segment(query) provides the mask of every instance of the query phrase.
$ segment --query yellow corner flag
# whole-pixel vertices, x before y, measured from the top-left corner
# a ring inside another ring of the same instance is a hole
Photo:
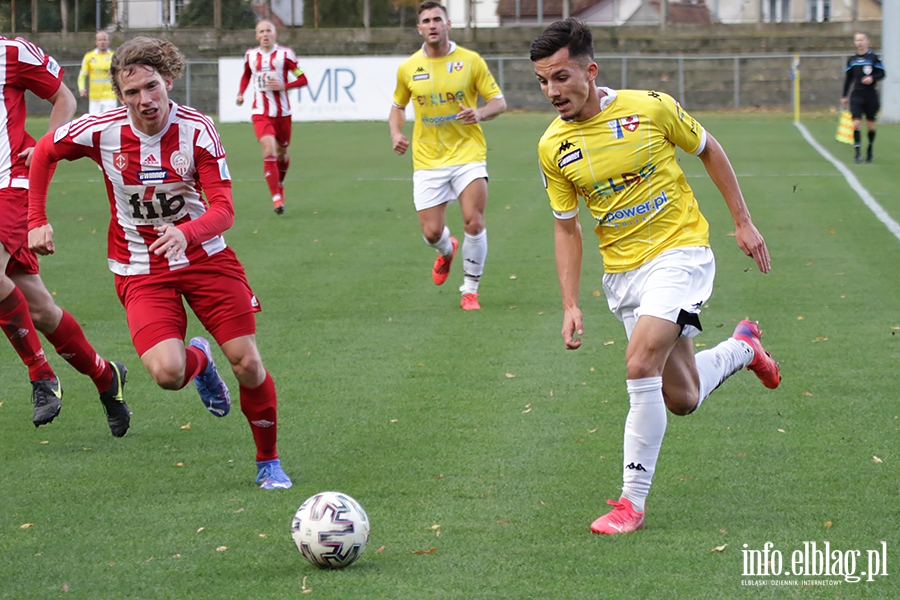
[[[853,127],[851,112],[848,110],[843,110],[841,113],[840,119],[836,133],[835,139],[841,143],[850,144],[854,144]]]

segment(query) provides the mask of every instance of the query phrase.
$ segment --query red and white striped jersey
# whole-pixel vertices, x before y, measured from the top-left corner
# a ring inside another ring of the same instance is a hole
[[[49,166],[62,159],[72,160],[88,156],[102,167],[111,208],[111,219],[108,234],[108,260],[110,270],[119,275],[128,276],[177,270],[223,250],[227,246],[221,234],[233,221],[233,205],[231,197],[231,180],[219,135],[211,119],[194,109],[170,102],[168,125],[158,134],[150,136],[132,127],[127,106],[96,115],[87,115],[58,128],[50,145],[46,137],[39,142],[32,165],[32,197],[45,195],[51,173]],[[188,239],[188,246],[183,256],[174,261],[151,253],[148,247],[159,237],[153,226],[161,224],[178,225]],[[30,208],[30,222],[35,223],[35,204],[33,199]],[[206,192],[209,208],[201,195],[201,190]]]
[[[288,73],[292,72],[299,68],[295,54],[290,48],[276,44],[269,54],[258,47],[247,50],[245,54],[244,71],[244,78],[249,78],[251,82],[253,93],[252,114],[273,117],[288,116],[292,114],[287,90],[278,92],[265,89],[266,78],[273,78],[288,85]]]
[[[0,36],[0,189],[12,187],[28,188],[28,169],[18,155],[26,149],[34,146],[35,140],[25,132],[26,107],[25,89],[45,100],[57,92],[62,80],[63,70],[52,57],[48,56],[37,46],[21,38],[9,39]]]

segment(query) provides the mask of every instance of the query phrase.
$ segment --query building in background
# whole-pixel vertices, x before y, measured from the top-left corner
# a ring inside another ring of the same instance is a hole
[[[702,0],[550,0],[499,0],[497,11],[501,26],[548,24],[565,16],[572,16],[598,26],[643,25],[660,24],[664,12],[668,23],[744,23],[854,21],[879,20],[882,16],[881,0],[710,0],[706,3]]]

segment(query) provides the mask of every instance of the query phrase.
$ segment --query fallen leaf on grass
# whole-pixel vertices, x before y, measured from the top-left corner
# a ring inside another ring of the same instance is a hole
[[[49,443],[49,441],[45,440],[40,442],[41,445],[48,445]]]
[[[883,463],[883,460],[876,456],[873,456],[873,463],[874,461],[877,465],[879,463]]]
[[[797,320],[801,321],[805,319],[804,318],[803,316],[799,316],[798,315]]]
[[[184,463],[183,462],[179,462],[174,465],[177,467],[183,467],[184,465]]]
[[[312,593],[312,589],[307,587],[307,578],[308,577],[304,576],[301,585],[301,592],[305,594]]]
[[[20,526],[20,529],[26,529],[35,526],[35,524],[33,523],[25,523]]]
[[[724,529],[720,529],[719,533],[724,535],[727,534],[727,531]]]
[[[377,549],[375,553],[376,555],[379,554],[384,551],[385,547],[384,544]]]
[[[824,523],[824,527],[829,528],[831,528],[833,524],[832,521],[829,520]]]
[[[69,584],[67,583],[63,583],[61,590],[63,592],[68,592],[69,590]]]
[[[498,524],[509,524],[509,521],[504,519],[503,519],[495,521]]]
[[[531,412],[531,407],[528,408],[522,411],[523,414],[526,414]]]
[[[517,376],[514,374],[510,373],[506,373],[506,377],[509,378],[514,378]]]
[[[174,559],[180,559],[182,556],[179,554],[175,554],[171,557]]]
[[[603,343],[604,346],[607,346],[614,345],[615,342],[612,340],[611,340]]]
[[[196,533],[201,533],[205,529],[204,527],[200,527],[197,531]]]
[[[828,337],[824,336],[818,336],[813,340],[812,341],[813,343],[827,341],[828,339]]]
[[[180,427],[180,430],[189,430],[191,429],[191,425],[190,422]]]
[[[437,548],[433,547],[427,550],[419,550],[413,551],[413,554],[420,555],[433,554],[436,552]]]
[[[511,280],[515,280],[517,279],[516,275],[512,274],[514,275],[510,275],[509,279]]]
[[[220,546],[216,548],[217,553],[218,552],[223,552],[228,550],[229,549],[225,546]]]
[[[266,536],[268,535],[260,533],[262,534],[259,534],[259,537],[264,539],[268,537]]]
[[[813,397],[813,394],[811,392],[807,391],[803,391],[802,394],[803,396],[812,397]]]
[[[787,432],[783,429],[780,428],[776,430],[781,433],[785,433]]]
[[[718,546],[712,549],[711,552],[722,552],[728,545],[727,543],[720,546]]]
[[[596,429],[588,430],[589,435],[597,432],[599,430],[595,428]]]
[[[234,511],[233,510],[233,514],[236,514],[244,512],[244,508],[240,508]]]
[[[596,290],[592,292],[592,295],[595,297],[599,297],[601,294],[602,293],[598,290]]]

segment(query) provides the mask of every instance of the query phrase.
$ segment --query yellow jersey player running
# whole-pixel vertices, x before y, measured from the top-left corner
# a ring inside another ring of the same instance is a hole
[[[446,225],[446,204],[458,198],[464,222],[465,237],[462,250],[464,266],[461,306],[464,310],[479,310],[478,289],[488,249],[484,218],[487,196],[486,142],[479,122],[493,119],[506,110],[506,101],[484,61],[477,53],[458,46],[449,39],[450,24],[445,7],[430,0],[418,8],[418,30],[425,40],[423,47],[400,65],[389,121],[392,146],[397,155],[403,155],[411,144],[401,131],[406,122],[405,107],[412,99],[415,112],[415,122],[413,131],[414,201],[425,241],[438,252],[432,271],[433,282],[439,286],[446,281],[459,243]],[[485,106],[476,109],[479,94],[487,101]]]
[[[95,37],[96,48],[88,52],[84,55],[77,82],[78,89],[80,96],[89,98],[89,114],[96,114],[117,108],[118,104],[109,76],[110,65],[114,51],[110,48],[108,32],[98,31]]]
[[[591,531],[600,534],[628,533],[643,527],[645,506],[667,422],[666,408],[678,416],[692,413],[724,380],[747,366],[768,388],[778,387],[781,378],[778,365],[762,347],[757,323],[741,320],[731,337],[713,348],[694,354],[691,338],[701,332],[700,309],[711,295],[716,264],[708,241],[708,225],[676,159],[676,146],[700,158],[732,214],[738,248],[753,258],[762,273],[770,271],[770,257],[764,240],[754,226],[729,160],[719,143],[669,95],[650,91],[615,90],[595,85],[599,66],[593,61],[592,32],[583,22],[569,19],[552,24],[532,44],[530,53],[541,88],[559,114],[539,142],[540,166],[555,218],[555,254],[564,312],[562,334],[566,349],[580,348],[583,324],[578,302],[583,240],[578,215],[578,196],[584,197],[594,219],[604,265],[603,286],[610,310],[623,322],[629,340],[626,352],[626,385],[631,405],[625,425],[623,460],[623,491],[619,501],[609,500],[614,510],[592,522]]]

